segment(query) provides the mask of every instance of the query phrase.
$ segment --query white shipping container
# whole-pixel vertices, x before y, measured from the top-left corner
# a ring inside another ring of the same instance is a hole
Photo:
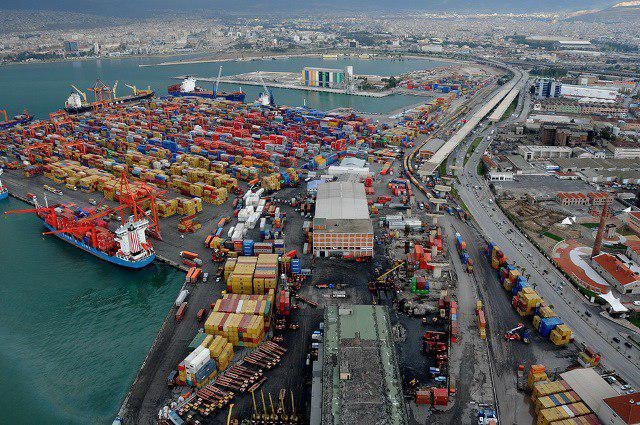
[[[187,290],[182,290],[179,294],[175,301],[174,305],[177,307],[179,307],[185,300],[189,293],[189,291]]]
[[[227,236],[227,237],[231,237],[233,235],[235,228],[233,225],[229,230]]]
[[[266,218],[261,218],[260,221],[260,230],[264,230],[266,223]]]

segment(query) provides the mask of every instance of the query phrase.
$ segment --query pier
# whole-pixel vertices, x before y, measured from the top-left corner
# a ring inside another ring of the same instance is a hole
[[[262,87],[263,83],[260,79],[260,74],[264,80],[264,84],[268,87],[295,90],[349,95],[374,98],[382,98],[396,94],[409,94],[421,97],[429,97],[429,93],[405,90],[399,87],[382,91],[373,91],[351,90],[344,88],[333,88],[302,85],[299,81],[300,77],[299,73],[295,72],[249,72],[251,73],[238,74],[220,78],[220,83],[236,85],[249,85]],[[213,77],[202,77],[192,76],[198,81],[207,82],[215,84],[218,78]],[[361,76],[374,79],[386,78],[382,76],[366,75]],[[189,76],[186,75],[172,77],[178,80],[183,80]]]

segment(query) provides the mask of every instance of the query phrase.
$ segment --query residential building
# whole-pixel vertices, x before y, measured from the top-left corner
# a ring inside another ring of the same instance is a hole
[[[609,199],[609,194],[606,192],[588,192],[587,195],[590,201],[590,204],[596,206],[603,206]]]
[[[628,213],[624,221],[627,226],[633,231],[637,234],[640,235],[640,211],[633,211]]]

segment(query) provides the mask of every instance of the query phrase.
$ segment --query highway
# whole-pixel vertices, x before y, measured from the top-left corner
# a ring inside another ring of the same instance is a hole
[[[536,289],[547,302],[552,305],[560,317],[573,329],[575,340],[596,348],[603,357],[603,362],[609,369],[613,369],[631,385],[640,388],[640,366],[637,360],[640,356],[636,347],[629,348],[619,343],[613,343],[612,338],[617,335],[622,341],[629,331],[617,324],[598,315],[599,309],[586,302],[583,297],[564,277],[555,267],[509,220],[493,201],[493,195],[486,180],[477,174],[477,167],[482,155],[491,142],[495,127],[490,126],[481,133],[483,140],[474,151],[458,176],[459,182],[457,189],[459,195],[487,239],[497,243],[511,261],[519,268],[526,268],[526,273],[531,275],[530,280],[537,285]],[[456,165],[462,166],[466,150],[461,149],[456,156]],[[521,117],[517,112],[499,125],[506,125]],[[525,118],[529,108],[519,103],[518,110]],[[521,98],[527,98],[528,93],[521,93]],[[531,102],[524,101],[525,105]]]

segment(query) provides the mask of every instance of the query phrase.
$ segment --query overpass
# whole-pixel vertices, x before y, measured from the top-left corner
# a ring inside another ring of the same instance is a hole
[[[476,112],[472,116],[437,152],[424,164],[421,170],[421,175],[432,175],[439,166],[451,153],[468,135],[490,111],[496,107],[505,96],[511,96],[511,93],[515,93],[514,98],[520,90],[518,84],[523,78],[523,74],[517,70],[513,70],[515,75],[510,82],[503,87],[483,106]]]

